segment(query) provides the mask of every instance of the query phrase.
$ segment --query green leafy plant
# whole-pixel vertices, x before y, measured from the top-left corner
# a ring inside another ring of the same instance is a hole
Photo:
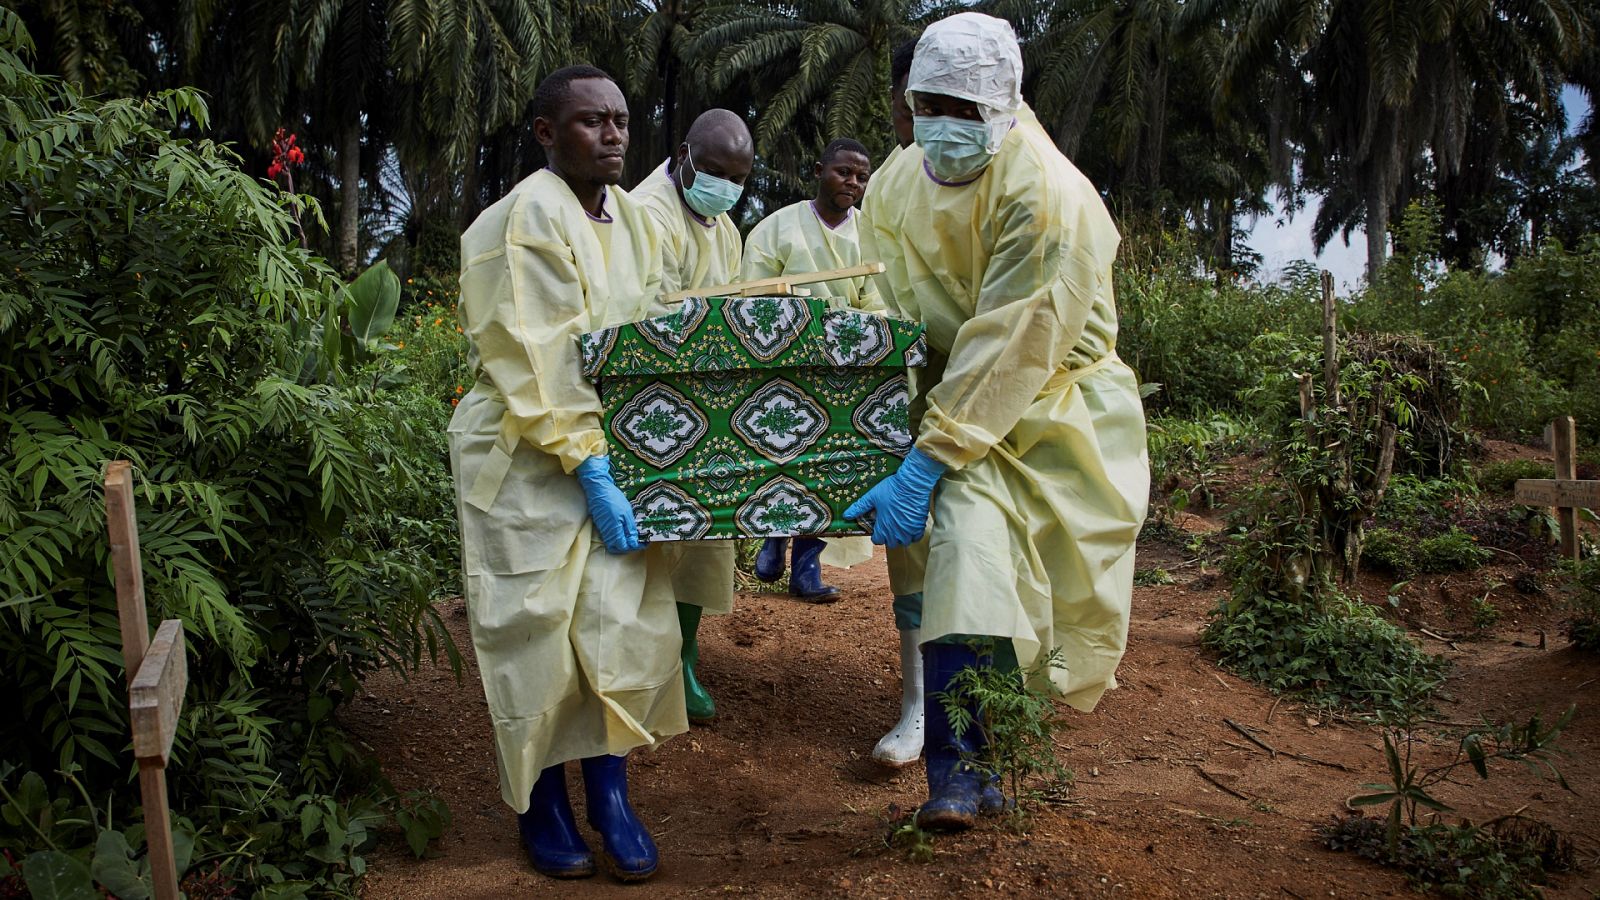
[[[1406,872],[1414,886],[1423,891],[1437,890],[1446,895],[1503,900],[1537,900],[1544,895],[1537,887],[1546,883],[1548,874],[1573,869],[1575,853],[1571,841],[1546,824],[1514,815],[1495,819],[1482,824],[1437,822],[1404,829],[1397,848],[1389,848],[1384,820],[1355,814],[1337,818],[1317,829],[1330,849],[1351,852]]]
[[[1415,557],[1417,571],[1427,573],[1466,571],[1477,568],[1492,559],[1492,552],[1478,544],[1475,538],[1459,528],[1452,526],[1447,532],[1422,539],[1417,543]]]
[[[1577,712],[1574,705],[1549,724],[1536,712],[1524,723],[1485,724],[1467,731],[1449,761],[1424,767],[1416,750],[1420,709],[1413,707],[1379,715],[1388,781],[1364,785],[1370,792],[1349,799],[1351,808],[1387,805],[1381,854],[1371,846],[1372,828],[1359,818],[1337,822],[1323,832],[1335,849],[1349,848],[1411,871],[1420,881],[1450,888],[1467,888],[1471,896],[1502,897],[1537,896],[1526,891],[1526,884],[1542,882],[1544,872],[1571,864],[1572,847],[1547,827],[1511,815],[1481,827],[1467,822],[1452,825],[1438,821],[1437,815],[1454,811],[1432,792],[1461,767],[1468,766],[1483,780],[1490,778],[1492,763],[1510,760],[1571,790],[1554,763],[1559,737]],[[1422,809],[1432,814],[1432,822],[1421,822]]]
[[[1362,554],[1363,565],[1402,576],[1408,576],[1416,572],[1416,541],[1410,537],[1390,528],[1377,527],[1366,532]]]
[[[128,724],[121,644],[99,485],[108,459],[133,461],[146,593],[153,618],[181,618],[189,636],[189,686],[168,772],[174,808],[193,818],[196,832],[236,851],[214,859],[229,877],[257,889],[350,890],[376,823],[392,815],[392,791],[336,723],[334,713],[380,665],[407,671],[429,655],[456,651],[430,601],[454,582],[453,547],[441,424],[447,398],[432,398],[433,417],[414,416],[378,378],[349,383],[325,366],[306,368],[314,326],[338,302],[370,341],[391,303],[385,286],[370,309],[293,240],[292,199],[243,174],[230,150],[202,138],[209,112],[197,93],[178,89],[143,99],[85,99],[72,84],[35,75],[26,63],[30,42],[12,11],[0,8],[0,164],[12,197],[0,228],[0,486],[0,687],[29,727],[0,731],[0,761],[27,773],[72,772],[90,796],[111,798],[101,822],[130,819]],[[0,823],[0,848],[66,852],[88,866],[99,840],[93,829],[48,839],[9,819]],[[43,775],[53,794],[63,795],[64,776]]]
[[[1528,459],[1512,459],[1492,462],[1484,465],[1474,473],[1474,477],[1481,490],[1497,493],[1508,493],[1512,491],[1517,480],[1526,479],[1540,479],[1553,477],[1553,468],[1551,464]]]
[[[1574,566],[1569,605],[1573,613],[1564,626],[1567,637],[1579,649],[1591,653],[1600,652],[1600,557],[1591,557]]]
[[[1175,583],[1174,577],[1163,567],[1136,569],[1133,583],[1137,586],[1156,586],[1169,585]]]
[[[1060,792],[1072,781],[1072,774],[1055,755],[1054,733],[1063,726],[1048,687],[1049,669],[1066,667],[1059,648],[1052,648],[1051,652],[1023,671],[1004,665],[969,666],[955,675],[946,690],[934,696],[944,706],[954,733],[959,736],[974,728],[980,732],[982,749],[967,762],[982,776],[1000,780],[1015,803],[1011,810],[1011,823],[1019,830],[1026,830],[1032,801]],[[992,655],[992,647],[986,644],[978,647],[980,654]],[[1037,787],[1029,787],[1030,780],[1040,782]]]
[[[1159,524],[1195,505],[1201,508],[1213,508],[1217,503],[1214,480],[1219,473],[1219,459],[1222,454],[1239,450],[1247,445],[1252,431],[1248,423],[1223,413],[1214,412],[1200,419],[1165,417],[1152,418],[1148,425],[1148,448],[1151,462],[1152,518]]]

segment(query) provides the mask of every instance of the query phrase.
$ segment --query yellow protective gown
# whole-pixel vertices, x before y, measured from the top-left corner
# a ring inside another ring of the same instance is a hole
[[[859,212],[853,209],[837,227],[829,227],[817,213],[813,201],[803,201],[785,207],[769,215],[753,228],[745,240],[740,281],[773,277],[788,273],[810,273],[853,266],[862,262],[858,234]],[[829,308],[881,312],[884,308],[874,281],[863,277],[813,283],[807,286],[815,298],[827,300]]]
[[[664,163],[635,187],[631,196],[644,206],[659,232],[663,262],[663,293],[736,282],[741,253],[741,239],[737,228],[726,213],[708,221],[699,217],[683,203]],[[706,613],[723,614],[732,611],[736,544],[726,541],[666,542],[653,545],[652,550],[670,565],[672,586],[678,602],[701,606]]]
[[[831,229],[816,212],[813,201],[801,201],[776,211],[758,223],[746,238],[739,280],[753,280],[793,273],[805,274],[857,265],[862,261],[858,234],[859,212],[853,209],[839,226]],[[826,300],[830,308],[882,313],[885,308],[874,281],[863,277],[808,284],[813,297]],[[824,564],[846,568],[870,559],[874,553],[870,537],[828,537],[820,559]]]
[[[949,467],[934,498],[924,583],[923,640],[959,634],[1009,636],[1025,668],[1053,647],[1060,647],[1067,668],[1049,673],[1054,687],[1073,707],[1088,711],[1114,682],[1114,671],[1125,649],[1134,569],[1134,541],[1145,514],[1149,478],[1143,413],[1136,377],[1115,355],[1116,320],[1111,269],[1120,236],[1095,189],[1057,149],[1026,107],[990,165],[974,180],[958,185],[941,184],[925,169],[921,149],[910,146],[874,178],[866,212],[868,255],[885,263],[885,299],[892,314],[925,322],[931,359],[918,375],[913,414],[920,410],[917,447]]]
[[[611,223],[593,222],[561,177],[541,169],[477,218],[461,238],[462,284],[458,317],[471,342],[477,381],[460,403],[449,425],[450,451],[461,527],[470,629],[493,724],[503,800],[520,813],[528,808],[530,790],[541,769],[560,762],[648,746],[687,729],[680,659],[681,643],[667,566],[647,552],[611,556],[590,524],[583,490],[571,470],[589,456],[607,453],[597,392],[581,374],[576,334],[666,313],[659,301],[661,261],[657,232],[644,211],[621,190],[611,189],[605,203]]]

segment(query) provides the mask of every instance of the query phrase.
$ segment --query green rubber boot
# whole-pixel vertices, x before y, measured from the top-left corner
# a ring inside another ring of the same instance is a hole
[[[716,713],[714,700],[697,679],[695,669],[699,656],[697,634],[703,608],[694,605],[678,603],[677,608],[682,638],[682,658],[687,717],[693,724],[708,724],[714,720]]]

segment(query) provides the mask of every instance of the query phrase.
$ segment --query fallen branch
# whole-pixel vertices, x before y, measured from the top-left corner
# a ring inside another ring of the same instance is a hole
[[[1252,743],[1266,751],[1274,758],[1280,754],[1290,758],[1348,772],[1357,770],[1344,764],[1325,760],[1290,751],[1280,750],[1255,737],[1247,728],[1230,719],[1224,718],[1224,722]]]
[[[1225,785],[1204,769],[1197,764],[1191,764],[1192,768],[1205,780],[1219,789],[1231,795],[1248,803],[1255,803],[1257,799]]]
[[[1255,737],[1248,729],[1236,722],[1228,718],[1223,718],[1224,723],[1251,742],[1267,752],[1271,758],[1275,758],[1278,752],[1276,748]]]

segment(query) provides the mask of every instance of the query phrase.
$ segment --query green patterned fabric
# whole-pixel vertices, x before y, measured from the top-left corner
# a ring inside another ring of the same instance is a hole
[[[922,326],[848,310],[829,310],[824,300],[787,297],[720,298],[687,299],[678,313],[582,335],[581,348],[585,375],[596,382],[602,402],[614,478],[633,504],[644,540],[677,540],[866,533],[841,515],[848,505],[893,470],[911,446],[905,368],[925,364],[926,346]]]

